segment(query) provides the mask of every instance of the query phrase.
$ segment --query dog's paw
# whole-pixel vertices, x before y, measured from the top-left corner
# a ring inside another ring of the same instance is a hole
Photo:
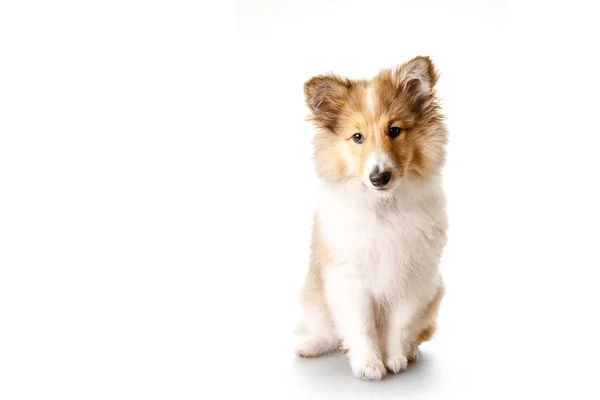
[[[408,362],[415,362],[419,360],[420,358],[420,352],[418,348],[415,348],[408,357]]]
[[[408,358],[403,355],[395,355],[397,356],[388,357],[385,362],[385,365],[388,370],[394,373],[398,373],[403,371],[407,368],[408,364]]]
[[[385,367],[381,361],[377,359],[375,359],[368,362],[361,364],[355,364],[357,363],[351,365],[354,375],[361,379],[368,380],[380,380],[386,375],[386,371]]]
[[[296,347],[295,352],[297,356],[305,358],[319,357],[319,356],[336,351],[339,346],[339,342],[333,339],[309,338],[302,342]]]

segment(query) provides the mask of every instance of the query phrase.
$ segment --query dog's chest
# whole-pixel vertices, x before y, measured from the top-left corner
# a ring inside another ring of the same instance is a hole
[[[406,292],[406,287],[418,285],[424,274],[430,275],[432,266],[437,265],[436,238],[436,223],[425,210],[417,205],[407,207],[392,203],[384,206],[368,207],[352,202],[344,202],[337,198],[325,198],[321,201],[317,210],[320,230],[333,259],[334,264],[342,264],[354,267],[357,274],[368,282],[376,296],[388,297],[391,292],[400,291]]]

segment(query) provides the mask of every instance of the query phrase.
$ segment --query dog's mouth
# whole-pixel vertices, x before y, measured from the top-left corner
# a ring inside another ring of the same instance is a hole
[[[390,192],[395,188],[394,184],[387,185],[386,187],[376,187],[369,185],[367,185],[363,183],[363,187],[370,191],[378,193],[383,194]]]
[[[394,191],[394,190],[397,186],[396,182],[392,182],[384,187],[376,187],[372,185],[366,184],[363,182],[361,182],[362,187],[363,187],[368,191],[374,192],[380,194],[385,194]]]

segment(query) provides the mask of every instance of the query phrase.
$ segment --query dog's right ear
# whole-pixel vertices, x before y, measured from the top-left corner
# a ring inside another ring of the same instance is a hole
[[[304,89],[305,99],[308,106],[312,113],[312,118],[320,127],[334,132],[340,112],[342,111],[347,100],[349,91],[352,83],[348,80],[331,74],[329,75],[321,75],[313,77],[304,84]]]

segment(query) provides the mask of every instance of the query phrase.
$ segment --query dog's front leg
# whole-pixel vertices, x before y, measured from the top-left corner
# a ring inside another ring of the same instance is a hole
[[[348,349],[348,356],[353,373],[358,377],[368,380],[380,380],[387,372],[382,362],[377,337],[372,296],[367,287],[365,280],[359,274],[360,269],[355,266],[347,264],[341,264],[327,268],[325,274],[325,280],[326,296],[338,334],[342,338],[344,346]]]

